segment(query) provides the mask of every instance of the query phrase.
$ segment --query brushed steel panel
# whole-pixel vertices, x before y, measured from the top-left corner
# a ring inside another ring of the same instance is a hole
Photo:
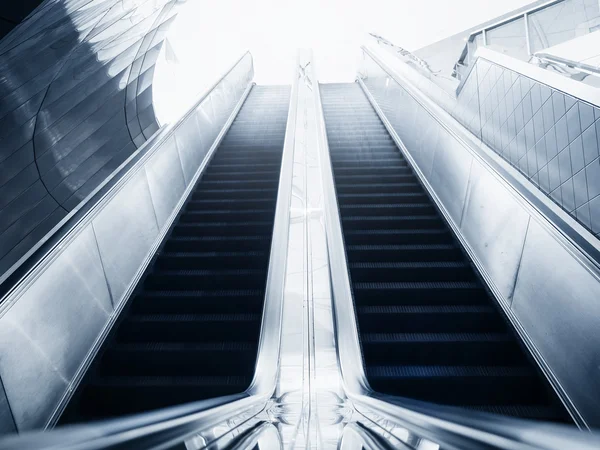
[[[474,160],[469,183],[469,191],[460,231],[469,243],[471,248],[490,276],[504,299],[511,302],[515,282],[529,221],[529,215],[517,201],[495,177],[479,163]]]
[[[226,99],[225,98],[224,85],[220,84],[212,91],[210,95],[211,102],[213,109],[213,113],[217,124],[225,120]]]
[[[0,327],[7,333],[0,336],[0,372],[19,430],[30,429],[43,425],[36,417],[46,416],[65,391],[66,385],[72,378],[112,312],[112,305],[93,231],[90,227],[84,229],[26,290],[15,294],[16,298],[7,300],[13,304],[0,319]],[[45,414],[40,415],[40,408],[44,409]]]
[[[567,388],[571,400],[590,424],[600,424],[600,412],[597,407],[600,396],[600,304],[600,275],[583,269],[578,259],[554,238],[549,232],[532,219],[527,235],[512,304],[512,309],[546,361],[563,386]]]
[[[473,157],[458,141],[443,136],[440,140],[440,144],[436,149],[434,157],[432,172],[430,181],[433,188],[455,223],[459,225],[464,205],[470,169]]]
[[[0,381],[0,435],[14,433],[17,431],[6,395],[1,380]]]
[[[18,431],[24,431],[43,427],[47,418],[51,414],[67,387],[68,383],[60,374],[43,352],[15,323],[1,318],[0,323],[0,377],[3,379],[7,397],[10,404],[16,426]],[[25,360],[22,355],[28,355]]]
[[[145,171],[140,170],[127,183],[111,200],[93,221],[93,224],[112,297],[116,305],[130,285],[134,276],[148,253],[158,234],[158,228]]]
[[[162,228],[166,221],[181,198],[185,190],[186,184],[179,155],[174,137],[170,137],[167,141],[162,144],[160,151],[157,151],[145,165],[150,192],[154,206],[159,227]]]
[[[218,134],[218,129],[216,128],[218,121],[215,113],[215,109],[212,100],[212,96],[208,96],[197,109],[196,119],[197,119],[200,130],[200,134],[203,142],[208,143],[213,143]]]
[[[191,182],[204,157],[212,144],[213,140],[209,140],[213,129],[205,127],[202,131],[196,117],[200,114],[197,110],[196,112],[186,119],[186,120],[175,132],[176,147],[179,153],[180,159],[182,165],[185,183],[187,185]],[[205,130],[211,131],[209,133],[201,133]]]

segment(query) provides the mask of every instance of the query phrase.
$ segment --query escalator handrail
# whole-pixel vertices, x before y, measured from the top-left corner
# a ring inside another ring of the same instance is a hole
[[[493,448],[506,450],[557,449],[569,448],[587,450],[600,448],[600,438],[588,433],[577,431],[568,426],[528,421],[474,411],[465,411],[459,408],[442,406],[420,401],[375,393],[370,387],[366,377],[358,333],[355,309],[350,282],[342,230],[319,88],[313,90],[317,107],[317,119],[318,139],[325,210],[325,223],[330,267],[331,287],[333,295],[334,331],[337,344],[338,360],[340,365],[344,391],[354,408],[363,418],[357,420],[372,424],[375,416],[380,418],[382,424],[393,424],[392,428],[398,428],[432,440],[443,448]]]
[[[294,68],[282,157],[275,214],[268,269],[257,359],[254,377],[250,386],[247,391],[251,395],[263,395],[269,398],[275,391],[279,369],[279,361],[283,313],[283,300],[286,271],[292,190],[295,134],[297,116],[298,78],[296,69]]]
[[[66,426],[55,430],[34,432],[23,435],[13,435],[0,439],[0,448],[7,450],[17,450],[25,448],[33,450],[44,450],[57,449],[66,450],[75,449],[100,450],[130,448],[148,449],[165,448],[181,443],[184,439],[220,425],[228,425],[228,420],[247,413],[247,419],[254,417],[264,409],[265,403],[261,397],[240,394],[200,401],[135,415],[81,425]],[[221,435],[213,437],[215,440],[228,433],[234,428],[242,424],[242,420],[227,430],[221,426]]]
[[[152,156],[157,149],[186,121],[213,91],[238,65],[247,55],[252,56],[249,51],[245,51],[198,99],[179,119],[170,124],[164,125],[158,130],[117,168],[75,208],[53,228],[46,235],[9,269],[0,278],[0,310],[5,299],[19,286],[23,284],[31,276],[35,274],[37,268],[76,230],[95,209],[100,204],[102,199],[108,196],[128,178],[126,174],[136,172],[141,165]]]

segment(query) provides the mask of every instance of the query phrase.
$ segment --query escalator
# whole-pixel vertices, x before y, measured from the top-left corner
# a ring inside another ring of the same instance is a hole
[[[255,369],[277,196],[290,93],[287,86],[254,86],[252,90],[140,282],[129,302],[61,418],[62,423],[80,422],[156,409],[177,404],[243,392],[250,385]]]
[[[571,420],[495,301],[487,291],[447,225],[406,161],[358,84],[321,84],[322,103],[353,295],[366,374],[371,388],[381,393],[517,417],[564,422]]]

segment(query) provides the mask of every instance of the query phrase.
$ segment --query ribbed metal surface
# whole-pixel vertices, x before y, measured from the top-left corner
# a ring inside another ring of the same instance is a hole
[[[241,392],[249,386],[253,376],[260,330],[278,183],[290,94],[288,87],[254,87],[171,231],[129,305],[63,417],[63,422],[81,421],[136,412]]]
[[[0,275],[8,269],[100,184],[159,128],[154,113],[152,90],[154,68],[168,28],[174,19],[180,2],[173,0],[65,0],[44,2],[0,42],[0,171]]]
[[[366,373],[371,387],[379,392],[510,415],[551,420],[566,420],[563,410],[520,345],[517,338],[482,285],[451,233],[357,84],[327,84],[321,86],[323,107],[340,211]]]

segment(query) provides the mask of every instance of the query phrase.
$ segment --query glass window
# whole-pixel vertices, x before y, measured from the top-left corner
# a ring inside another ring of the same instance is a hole
[[[487,45],[493,49],[509,55],[513,57],[527,61],[529,60],[529,55],[527,47],[524,16],[516,19],[486,31],[486,35]]]
[[[600,25],[600,2],[596,0],[566,0],[533,13],[529,14],[529,27],[532,53],[540,51],[597,30]]]

